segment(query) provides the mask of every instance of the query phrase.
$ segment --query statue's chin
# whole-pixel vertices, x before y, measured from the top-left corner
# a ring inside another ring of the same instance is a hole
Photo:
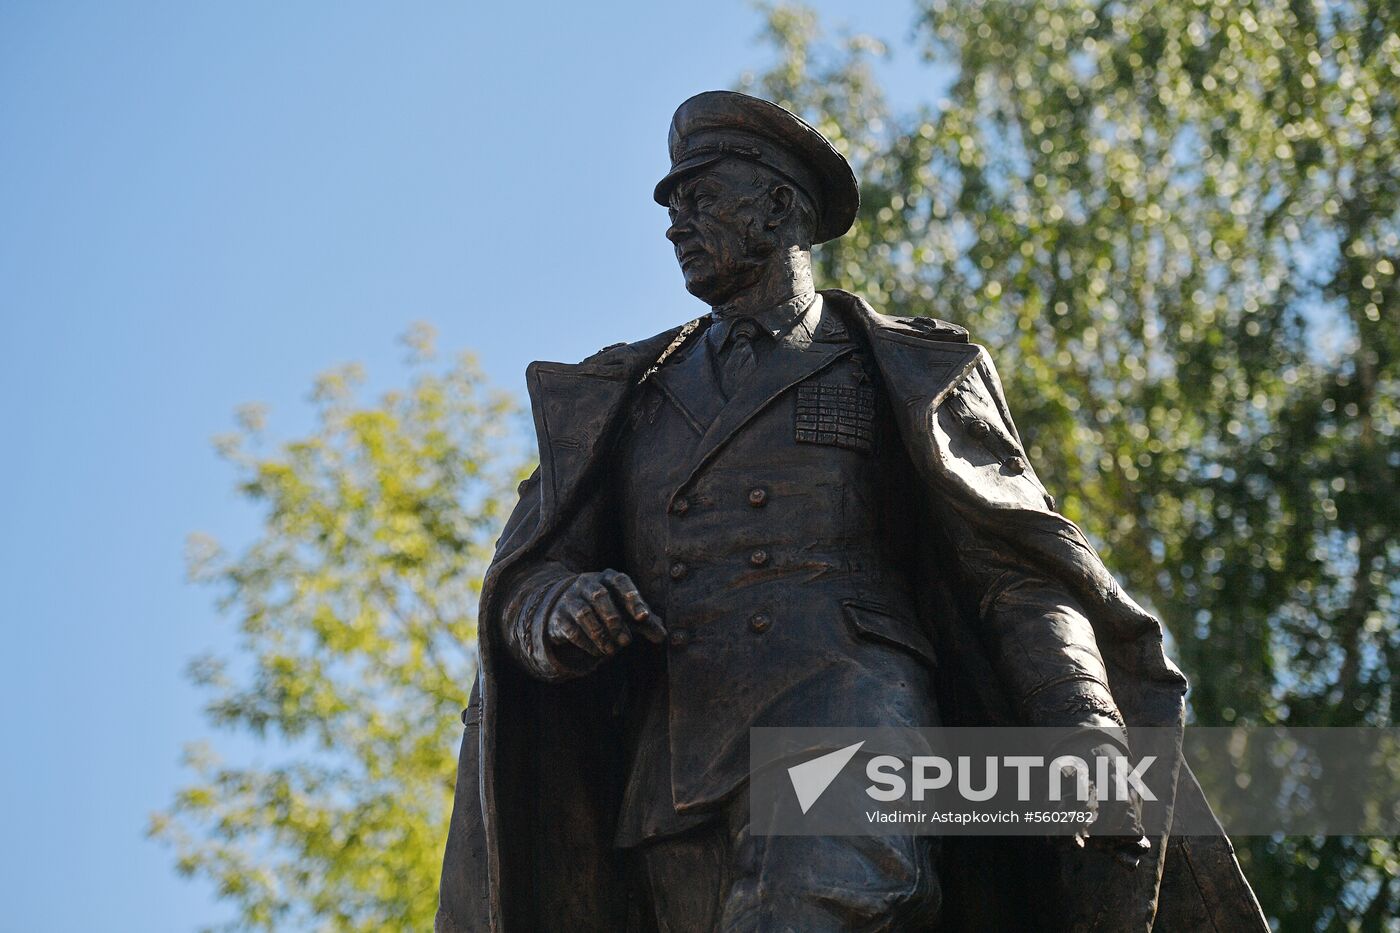
[[[765,267],[763,262],[751,261],[737,264],[729,264],[721,273],[708,264],[694,264],[688,269],[682,268],[687,292],[713,307],[728,302],[761,280]]]
[[[686,274],[685,279],[685,286],[688,292],[705,303],[712,305],[722,303],[729,290],[726,282],[714,276],[702,276]]]

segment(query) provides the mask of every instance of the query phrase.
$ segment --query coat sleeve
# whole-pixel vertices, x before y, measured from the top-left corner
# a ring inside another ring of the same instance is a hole
[[[961,575],[975,595],[986,643],[999,676],[1027,725],[1117,731],[1124,721],[1109,687],[1109,679],[1091,622],[1077,597],[1062,583],[1023,557],[986,521],[988,498],[1001,507],[1003,516],[1021,510],[1049,511],[1052,501],[1030,467],[1001,396],[994,372],[985,358],[935,411],[930,424],[942,479],[935,490],[934,507],[956,554]]]
[[[577,528],[592,528],[601,510],[600,493],[583,502],[581,515],[542,549],[539,555],[520,561],[502,582],[499,618],[487,622],[496,625],[513,660],[532,676],[545,682],[557,682],[590,673],[600,661],[568,645],[561,649],[550,644],[546,635],[549,616],[561,595],[581,572],[605,569],[581,566],[585,550],[571,536]],[[520,487],[520,500],[503,536],[501,548],[505,546],[522,512],[538,511],[540,477],[538,468]]]

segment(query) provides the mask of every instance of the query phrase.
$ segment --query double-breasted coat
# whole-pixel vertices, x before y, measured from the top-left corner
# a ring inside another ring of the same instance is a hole
[[[872,363],[910,477],[909,509],[940,530],[927,550],[938,571],[912,575],[929,589],[910,601],[925,615],[912,630],[874,632],[941,661],[935,685],[943,721],[952,725],[1040,724],[1066,706],[1121,717],[1128,727],[1182,728],[1186,680],[1164,654],[1160,624],[1121,589],[1079,529],[1057,512],[1026,458],[989,356],[960,328],[927,319],[887,318],[850,293],[831,290],[821,296]],[[560,679],[544,664],[532,671],[505,644],[511,627],[537,603],[520,606],[521,583],[564,554],[573,570],[603,570],[618,552],[593,491],[614,481],[619,439],[643,383],[688,333],[677,327],[644,341],[611,347],[579,364],[533,363],[526,372],[540,450],[540,468],[524,484],[485,578],[479,615],[480,669],[468,709],[451,827],[444,860],[437,930],[625,930],[629,914],[623,857],[614,844],[627,772],[619,711],[628,690],[627,664],[606,665],[584,677]],[[1268,929],[1224,835],[1185,837],[1167,832],[1134,871],[1107,859],[1082,879],[1100,930]],[[1055,852],[1035,839],[948,840],[942,873],[945,929],[1036,929],[1047,910],[1026,894],[1045,880]],[[1088,643],[1112,697],[1106,708],[1091,691],[1062,691],[1051,680],[1057,662],[1076,663],[1074,639]],[[700,443],[718,447],[790,385],[776,385],[717,417]],[[1194,778],[1179,759],[1165,764],[1178,775],[1175,797],[1161,806],[1209,811]],[[996,647],[1010,639],[1018,646],[1013,659]],[[673,513],[678,490],[668,490],[667,511]],[[669,570],[682,577],[686,568],[676,559]]]

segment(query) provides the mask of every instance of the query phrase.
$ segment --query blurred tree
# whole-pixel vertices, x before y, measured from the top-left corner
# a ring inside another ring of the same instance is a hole
[[[855,289],[888,313],[941,315],[965,324],[994,351],[1025,438],[1044,478],[1136,593],[1163,617],[1193,684],[1192,715],[1199,724],[1395,725],[1400,657],[1400,265],[1400,8],[1391,2],[1271,0],[924,0],[912,9],[914,46],[928,67],[925,101],[895,112],[873,76],[884,43],[864,36],[824,42],[811,13],[792,6],[767,11],[778,63],[750,85],[809,118],[846,150],[862,179],[863,207],[855,230],[817,252],[823,283]],[[152,833],[177,848],[180,870],[212,879],[238,912],[232,929],[428,929],[455,762],[455,711],[472,668],[476,587],[523,455],[501,454],[514,406],[485,392],[478,371],[466,361],[365,408],[355,405],[353,369],[320,380],[315,433],[261,454],[261,414],[245,410],[240,434],[220,446],[242,475],[240,490],[265,510],[261,537],[235,557],[202,538],[191,542],[192,577],[218,586],[243,638],[239,659],[196,661],[191,676],[212,692],[211,721],[261,740],[276,764],[231,768],[192,748],[197,781],[152,821]],[[1266,908],[1284,930],[1381,929],[1400,912],[1400,860],[1395,839],[1246,839],[1241,856]],[[422,331],[409,339],[421,366],[430,354]]]
[[[887,46],[870,36],[824,41],[813,15],[802,7],[769,8],[767,33],[780,59],[748,86],[808,117],[850,156],[862,181],[863,207],[853,233],[818,250],[823,281],[858,291],[887,313],[936,315],[962,323],[993,350],[1031,453],[1065,510],[1100,544],[1108,561],[1164,620],[1192,683],[1192,715],[1204,724],[1394,725],[1400,664],[1400,259],[1400,6],[1388,0],[924,0],[913,9],[913,44],[928,68],[925,101],[895,113],[871,67]],[[1394,839],[1246,839],[1241,856],[1266,908],[1285,930],[1379,929],[1400,914],[1400,853]]]
[[[191,576],[222,591],[221,607],[238,622],[241,655],[232,662],[204,657],[190,666],[193,679],[213,695],[206,711],[213,725],[249,734],[262,746],[267,764],[224,765],[208,749],[190,748],[187,759],[198,777],[151,824],[150,833],[175,847],[180,872],[209,878],[237,913],[229,930],[431,930],[460,737],[459,719],[475,663],[475,614],[481,574],[514,497],[510,492],[524,458],[514,455],[521,435],[512,400],[487,391],[475,363],[466,356],[441,375],[427,372],[431,334],[422,327],[407,337],[416,374],[410,387],[362,408],[353,397],[361,376],[353,366],[321,377],[314,390],[317,428],[306,437],[263,452],[261,412],[252,407],[240,413],[241,432],[219,442],[222,454],[240,471],[239,492],[263,510],[262,533],[243,553],[230,556],[205,537],[190,539]]]

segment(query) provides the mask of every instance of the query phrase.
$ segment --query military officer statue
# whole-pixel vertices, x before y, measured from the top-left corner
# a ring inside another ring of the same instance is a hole
[[[927,836],[773,837],[750,831],[747,795],[749,729],[759,726],[921,726],[939,723],[1073,727],[1086,755],[1124,743],[1122,726],[1180,727],[1186,681],[1162,653],[1160,625],[1121,590],[1077,528],[1059,515],[1026,459],[988,355],[961,328],[928,318],[886,318],[852,293],[814,290],[810,247],[844,234],[856,216],[859,190],[849,165],[819,132],[778,105],[734,92],[707,92],[682,103],[669,129],[671,168],[655,189],[688,290],[713,309],[707,316],[638,343],[615,345],[576,365],[534,363],[527,372],[542,463],[524,484],[484,584],[479,618],[481,671],[469,706],[442,882],[437,930],[708,930],[1119,929],[1267,929],[1225,839],[1144,838],[1131,803],[1101,815],[1084,850],[1016,837],[1000,847],[935,847]],[[1200,794],[1184,768],[1177,795]],[[1092,873],[1059,863],[1100,859]]]

